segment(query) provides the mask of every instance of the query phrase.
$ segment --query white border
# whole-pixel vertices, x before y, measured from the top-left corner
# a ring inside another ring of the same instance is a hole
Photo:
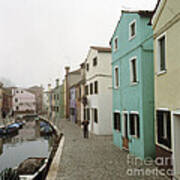
[[[113,130],[114,130],[119,133],[121,133],[122,129],[121,116],[121,111],[116,109],[116,110],[113,111]],[[120,123],[121,131],[120,131],[116,129],[114,129],[114,113],[119,113],[120,115]]]
[[[137,30],[137,26],[136,19],[132,20],[129,24],[129,41],[135,38],[136,36]],[[131,36],[131,26],[134,22],[135,24],[135,35],[133,36]]]
[[[171,124],[172,125],[172,111],[171,113],[170,109],[166,108],[158,108],[156,109],[155,110],[155,144],[160,147],[170,152],[172,152],[172,146],[173,148],[172,141],[172,126],[171,127],[171,148],[168,147],[162,144],[159,144],[158,141],[158,132],[156,131],[158,131],[157,116],[157,112],[158,110],[163,111],[170,111],[171,115],[171,122],[170,120]]]
[[[115,36],[113,40],[113,51],[115,52],[119,49],[118,44],[118,36]],[[117,48],[115,48],[115,41],[117,38]]]
[[[114,83],[114,88],[117,89],[120,87],[120,69],[118,65],[115,65],[114,68],[114,81],[113,85]],[[116,86],[116,76],[115,69],[118,68],[118,86]]]
[[[135,85],[138,84],[139,80],[138,75],[139,74],[138,71],[138,61],[137,56],[134,56],[130,58],[129,61],[129,67],[130,77],[130,81],[131,85]],[[136,68],[136,80],[138,81],[134,82],[132,80],[132,60],[134,60],[135,58]]]
[[[129,112],[127,111],[122,111],[122,116],[123,124],[122,128],[123,126],[122,131],[122,136],[125,137],[125,125],[124,121],[125,123],[124,115],[127,114],[127,129],[128,127],[127,131],[126,129],[128,137],[126,138],[129,138]]]
[[[159,75],[163,74],[167,72],[167,35],[165,31],[164,33],[163,33],[156,38],[156,48],[157,52],[156,56],[157,54],[156,58],[157,72],[156,74]],[[160,70],[160,51],[159,40],[163,37],[165,37],[165,70]]]

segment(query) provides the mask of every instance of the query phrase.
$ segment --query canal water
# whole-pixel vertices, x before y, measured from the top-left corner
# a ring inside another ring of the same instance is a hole
[[[11,168],[15,167],[23,161],[29,157],[48,157],[50,154],[55,137],[53,136],[41,136],[40,133],[40,129],[39,122],[34,121],[30,120],[32,121],[26,121],[25,126],[24,124],[23,128],[18,130],[18,133],[13,136],[10,137],[0,138],[0,173],[3,169],[12,167]]]

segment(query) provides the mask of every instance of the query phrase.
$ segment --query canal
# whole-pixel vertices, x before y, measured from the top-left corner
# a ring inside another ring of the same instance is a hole
[[[19,129],[17,133],[10,137],[0,137],[0,173],[3,169],[12,167],[11,168],[15,167],[23,161],[29,157],[48,157],[50,154],[55,138],[55,136],[41,136],[40,131],[40,126],[38,121],[34,121],[30,120],[31,121],[26,121],[26,122],[22,129]]]

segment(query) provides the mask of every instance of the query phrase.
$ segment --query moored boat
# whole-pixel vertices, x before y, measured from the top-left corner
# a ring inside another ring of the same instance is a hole
[[[17,169],[19,176],[20,180],[33,180],[38,178],[39,177],[43,177],[47,166],[48,160],[48,159],[44,157],[40,158],[42,157],[32,157],[30,158],[29,158],[25,160],[19,165]]]

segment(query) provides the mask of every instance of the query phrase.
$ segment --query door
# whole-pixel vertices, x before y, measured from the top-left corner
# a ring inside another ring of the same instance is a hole
[[[177,179],[179,180],[180,178],[180,151],[179,152],[180,146],[180,139],[179,141],[180,133],[180,112],[174,112],[173,117],[172,124],[173,124],[172,128],[172,132],[173,148],[173,165],[175,177],[179,177]]]
[[[123,148],[127,149],[128,150],[129,149],[128,142],[129,144],[128,135],[128,114],[126,113],[123,114],[123,119],[124,123],[122,124],[124,124],[123,129],[124,127],[123,140]]]

